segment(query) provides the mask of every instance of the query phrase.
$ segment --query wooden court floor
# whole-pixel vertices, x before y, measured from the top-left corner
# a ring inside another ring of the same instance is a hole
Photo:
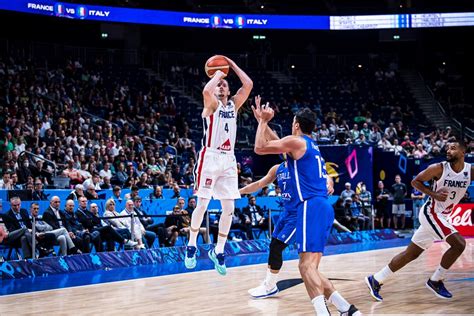
[[[263,300],[252,300],[247,293],[248,288],[258,285],[265,273],[265,264],[230,268],[226,277],[219,276],[215,271],[206,271],[111,283],[22,294],[0,297],[0,315],[159,315],[163,314],[184,315],[196,314],[219,315],[313,315],[313,310],[302,283],[280,292],[278,296]],[[426,289],[424,284],[439,263],[441,255],[448,247],[442,243],[436,244],[417,260],[397,273],[395,278],[385,284],[382,291],[384,302],[373,302],[363,281],[364,276],[377,270],[385,265],[391,257],[404,248],[395,248],[323,257],[322,270],[327,277],[337,279],[333,281],[337,289],[366,315],[375,314],[474,314],[474,239],[470,239],[463,255],[450,270],[447,277],[446,285],[455,297],[448,301],[439,299]],[[299,278],[296,259],[284,264],[280,280]],[[331,306],[332,315],[338,315],[335,309]]]

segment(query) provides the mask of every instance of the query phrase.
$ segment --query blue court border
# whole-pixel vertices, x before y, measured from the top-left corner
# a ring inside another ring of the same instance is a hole
[[[5,279],[1,281],[0,296],[73,287],[100,284],[105,283],[138,279],[209,270],[213,269],[213,263],[208,259],[203,258],[198,260],[196,268],[192,270],[187,270],[182,262],[178,262],[136,266],[106,270],[99,270],[60,274],[52,274],[44,277],[40,276],[30,278],[16,279]],[[410,239],[408,238],[398,239],[327,246],[325,251],[325,255],[333,255],[398,247],[409,245]],[[227,257],[226,263],[229,268],[234,267],[258,264],[267,262],[267,253],[254,253]],[[284,260],[293,260],[298,258],[298,254],[294,249],[284,254]],[[227,275],[232,276],[232,270],[229,270]]]

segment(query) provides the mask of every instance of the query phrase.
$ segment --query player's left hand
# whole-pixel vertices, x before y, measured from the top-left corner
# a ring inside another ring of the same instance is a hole
[[[254,116],[258,122],[260,120],[261,112],[261,99],[260,95],[257,95],[255,98],[255,106],[251,106]]]
[[[261,113],[260,115],[261,121],[268,122],[274,117],[274,110],[270,107],[269,107],[268,103],[262,107]]]

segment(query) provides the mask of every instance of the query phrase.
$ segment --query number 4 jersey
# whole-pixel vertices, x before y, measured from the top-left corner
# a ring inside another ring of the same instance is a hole
[[[198,155],[198,160],[195,166],[194,172],[195,182],[195,193],[198,197],[210,199],[236,199],[240,198],[238,187],[237,162],[234,154],[234,150],[236,135],[236,113],[234,101],[229,100],[225,106],[220,100],[216,111],[208,117],[203,118],[204,130],[201,149]]]
[[[237,115],[234,102],[230,99],[225,106],[219,99],[217,110],[211,115],[203,119],[203,129],[204,133],[202,141],[202,147],[205,147],[225,152],[233,153],[235,145],[237,127],[236,120]]]

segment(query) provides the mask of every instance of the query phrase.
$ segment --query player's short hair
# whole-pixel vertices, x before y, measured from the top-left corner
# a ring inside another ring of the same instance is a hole
[[[310,134],[313,130],[316,124],[316,115],[312,110],[307,107],[304,108],[299,110],[295,115],[295,119],[297,123],[299,123],[300,128],[302,132],[306,134]]]
[[[460,149],[464,151],[465,151],[467,150],[467,146],[464,140],[460,138],[454,138],[450,140],[449,139],[448,143],[456,143],[458,144]]]

